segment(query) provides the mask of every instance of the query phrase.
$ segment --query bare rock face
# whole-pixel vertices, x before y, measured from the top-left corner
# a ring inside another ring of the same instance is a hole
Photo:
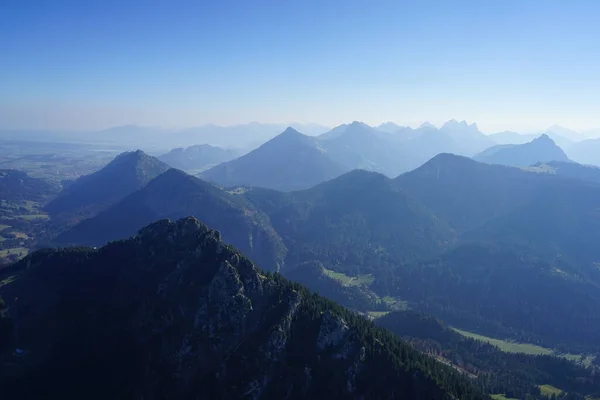
[[[61,398],[194,399],[409,398],[445,399],[455,397],[467,399],[479,398],[475,390],[451,371],[420,354],[362,318],[276,275],[261,272],[244,256],[221,242],[219,233],[209,229],[194,218],[185,218],[176,222],[160,221],[141,230],[138,235],[126,241],[114,242],[98,250],[84,249],[49,250],[38,252],[2,272],[1,280],[12,277],[0,290],[3,300],[0,304],[0,387],[7,398]],[[455,386],[441,387],[442,375]],[[371,383],[376,375],[378,384]]]

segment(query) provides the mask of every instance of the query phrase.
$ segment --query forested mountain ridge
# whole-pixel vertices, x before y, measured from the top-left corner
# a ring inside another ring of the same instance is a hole
[[[92,218],[85,220],[58,236],[56,240],[60,245],[71,244],[94,246],[100,246],[112,240],[124,239],[136,233],[140,228],[156,220],[165,218],[176,219],[191,215],[201,219],[214,228],[222,232],[224,239],[233,244],[265,269],[273,271],[278,270],[283,263],[287,249],[276,231],[272,227],[268,217],[240,195],[230,193],[202,180],[175,169],[170,169],[136,192]]]
[[[557,398],[579,400],[597,398],[600,394],[600,382],[597,378],[598,366],[587,367],[554,355],[535,355],[520,353],[506,352],[495,346],[460,334],[446,325],[440,320],[418,312],[410,311],[396,311],[377,319],[376,324],[389,330],[410,343],[422,352],[450,363],[468,375],[489,393],[502,394],[509,398],[547,400],[547,394],[541,392],[540,385],[551,385],[562,393]]]
[[[404,263],[418,259],[425,253],[445,248],[455,241],[455,234],[451,228],[394,186],[394,181],[378,173],[356,170],[307,190],[285,194],[276,192],[254,189],[243,194],[270,217],[271,222],[290,250],[286,262],[286,268],[293,268],[296,264],[316,259],[336,269],[353,275],[384,272],[382,267],[392,260]]]
[[[39,251],[1,272],[0,363],[3,398],[186,398],[199,396],[210,399],[250,397],[256,399],[289,398],[332,398],[487,399],[459,373],[423,355],[366,320],[280,277],[261,272],[245,257],[221,241],[219,233],[211,230],[192,217],[174,222],[160,221],[143,229],[134,238],[109,244],[97,250],[78,248]]]
[[[195,215],[223,232],[223,236],[265,269],[275,270],[348,307],[362,311],[395,309],[395,302],[439,316],[457,325],[490,335],[584,351],[593,351],[600,346],[593,333],[600,328],[600,299],[595,288],[600,285],[600,252],[595,244],[600,238],[600,226],[596,210],[600,208],[600,185],[557,175],[504,166],[483,164],[464,157],[441,153],[416,170],[392,179],[374,172],[356,170],[308,189],[286,193],[256,187],[226,191],[174,169],[95,218],[85,221],[60,237],[62,243],[97,245],[133,234],[140,227],[156,219]],[[556,302],[559,297],[570,300]]]
[[[555,346],[598,348],[600,344],[593,336],[600,324],[597,318],[600,302],[596,288],[600,283],[600,274],[597,268],[600,252],[593,243],[600,240],[600,225],[596,210],[600,208],[600,186],[551,174],[542,174],[512,167],[482,164],[465,157],[443,154],[437,156],[420,168],[392,180],[373,172],[355,171],[307,190],[288,194],[256,189],[248,190],[244,195],[266,213],[289,250],[282,272],[347,306],[367,311],[380,308],[376,298],[392,297],[407,301],[409,306],[440,316],[461,326],[505,337]],[[558,298],[571,300],[556,303]]]

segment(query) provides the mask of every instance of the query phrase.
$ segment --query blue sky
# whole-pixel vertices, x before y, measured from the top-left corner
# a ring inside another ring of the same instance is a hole
[[[357,119],[374,125],[386,121],[415,125],[427,119],[438,124],[452,117],[476,122],[486,131],[509,129],[536,130],[556,123],[579,129],[600,128],[600,2],[539,0],[503,1],[280,0],[198,1],[50,1],[2,0],[0,10],[0,128],[71,129],[96,129],[127,123],[181,127],[206,123],[231,124],[250,122],[316,122],[332,126]]]

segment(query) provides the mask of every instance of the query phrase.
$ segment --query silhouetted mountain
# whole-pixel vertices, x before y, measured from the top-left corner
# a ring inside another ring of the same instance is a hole
[[[403,172],[417,168],[438,154],[447,152],[458,154],[462,154],[462,148],[458,142],[447,133],[441,131],[434,127],[425,126],[417,129],[407,129],[403,131],[401,135],[397,135],[395,139],[398,140],[397,148],[399,155],[404,161],[406,166]]]
[[[53,215],[59,214],[72,216],[78,219],[91,216],[117,202],[145,185],[156,177],[169,169],[167,165],[155,158],[139,150],[132,152],[122,153],[102,169],[96,172],[78,179],[62,191],[59,196],[47,205],[46,210]]]
[[[316,138],[306,136],[289,127],[281,134],[249,153],[234,160],[221,164],[202,173],[203,178],[227,187],[238,186],[254,186],[286,191],[296,190],[310,187],[321,182],[337,177],[347,170],[347,169],[332,160],[319,145]]]
[[[147,185],[91,219],[85,220],[59,236],[56,242],[64,244],[99,246],[111,241],[129,237],[142,227],[153,221],[164,218],[175,219],[190,215],[199,218],[222,232],[225,239],[243,251],[265,269],[277,270],[282,263],[286,250],[279,237],[271,226],[268,218],[254,207],[242,196],[229,193],[206,182],[175,169],[171,169],[153,180]]]
[[[400,126],[392,122],[386,122],[376,127],[376,129],[384,132],[391,133],[396,133],[406,128],[407,127]]]
[[[83,249],[44,250],[1,272],[0,279],[11,277],[0,289],[3,300],[0,304],[0,383],[4,398],[83,398],[90,399],[127,398],[132,399],[175,398],[233,399],[251,396],[255,399],[386,398],[421,399],[487,399],[456,371],[419,353],[390,333],[278,276],[262,273],[244,256],[221,242],[219,232],[210,230],[192,217],[175,222],[160,221],[142,229],[136,237],[107,245],[99,250]]]
[[[23,172],[9,169],[0,169],[0,192],[2,201],[9,202],[24,201],[28,200],[30,201],[45,202],[52,196],[58,192],[58,186],[42,179],[33,178]]]
[[[600,139],[590,139],[575,143],[568,148],[568,154],[571,159],[579,163],[600,166]]]
[[[522,167],[530,166],[540,162],[557,161],[568,162],[569,159],[563,150],[555,144],[553,140],[546,135],[542,135],[532,141],[521,145],[503,145],[495,146],[475,156],[475,160],[486,163]]]
[[[197,145],[186,148],[176,148],[157,158],[174,168],[185,170],[203,170],[221,163],[232,160],[240,155],[239,150],[223,149],[218,147],[207,145]]]

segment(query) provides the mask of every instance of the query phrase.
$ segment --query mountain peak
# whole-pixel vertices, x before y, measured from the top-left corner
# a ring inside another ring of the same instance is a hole
[[[424,121],[419,127],[419,129],[424,128],[430,128],[437,129],[437,127],[433,124],[428,121]]]
[[[289,126],[280,134],[283,135],[303,135],[295,129],[290,126]]]
[[[380,124],[377,128],[378,130],[390,133],[395,133],[401,130],[405,129],[405,127],[400,126],[397,124],[393,122],[387,122]]]
[[[287,127],[283,132],[276,136],[270,141],[269,141],[262,146],[272,143],[278,143],[284,141],[290,141],[306,140],[311,138],[303,134],[295,129],[291,127]]]
[[[541,135],[533,140],[532,143],[551,143],[555,145],[555,143],[549,136],[549,135],[544,133],[544,134]]]
[[[562,149],[557,145],[548,134],[543,134],[527,143],[516,145],[496,145],[475,156],[475,160],[491,164],[498,164],[519,167],[528,167],[540,163],[545,163],[551,161],[559,161],[568,162],[569,159]]]
[[[463,129],[468,128],[472,130],[478,130],[478,128],[476,124],[475,123],[469,124],[466,120],[458,121],[456,119],[452,119],[443,124],[443,125],[441,129],[458,129],[456,128]]]
[[[210,229],[196,218],[192,216],[187,216],[174,221],[169,220],[171,219],[162,219],[142,228],[138,233],[138,237],[146,238],[150,238],[158,236],[165,236],[173,239],[177,238],[179,242],[185,238],[191,238],[208,233]]]
[[[46,207],[48,211],[56,214],[63,213],[84,214],[92,211],[96,212],[113,204],[142,187],[155,178],[168,170],[169,166],[156,158],[149,155],[140,150],[121,153],[103,168],[89,175],[81,177],[65,190]]]

